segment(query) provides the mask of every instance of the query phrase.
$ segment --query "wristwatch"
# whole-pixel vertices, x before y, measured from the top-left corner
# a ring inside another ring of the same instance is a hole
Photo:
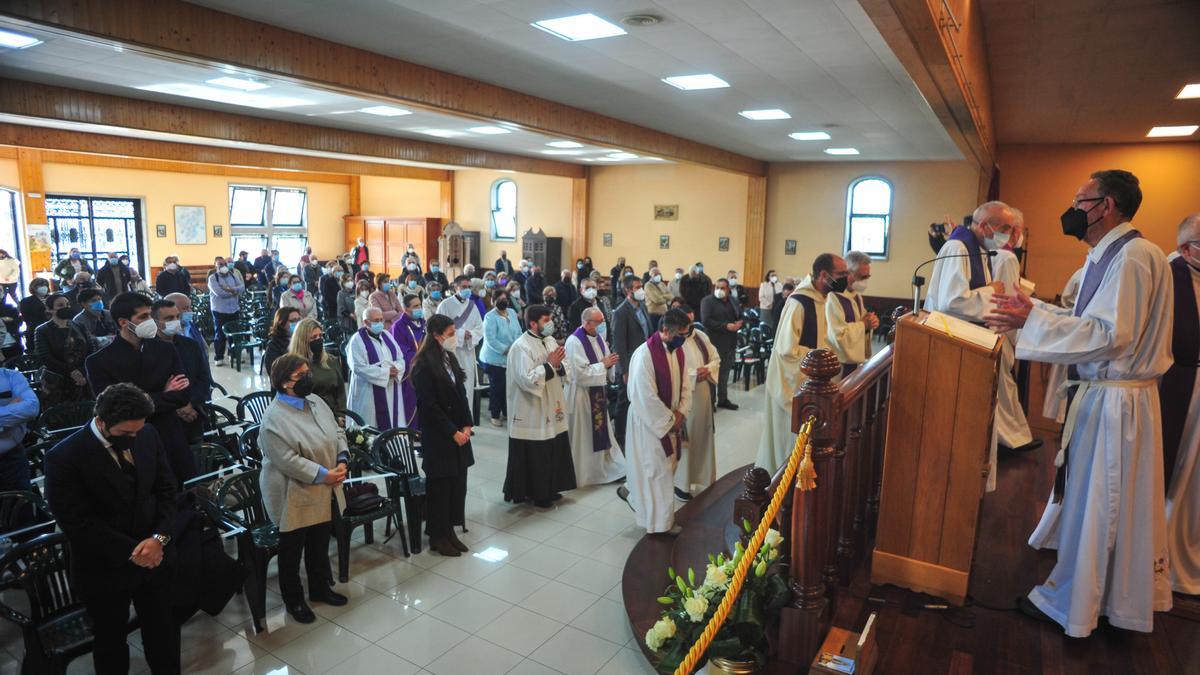
[[[161,546],[165,547],[171,540],[171,537],[167,535],[157,534],[153,534],[152,537],[159,542]]]

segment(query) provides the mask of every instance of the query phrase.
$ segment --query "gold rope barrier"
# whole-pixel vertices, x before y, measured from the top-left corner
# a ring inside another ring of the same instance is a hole
[[[810,434],[816,418],[810,416],[801,428],[781,481],[734,572],[728,588],[720,604],[699,638],[693,645],[673,675],[690,675],[706,651],[730,612],[734,601],[740,593],[746,577],[772,523],[778,514],[793,478],[797,480],[797,490],[808,491],[816,486],[816,475],[812,465]]]

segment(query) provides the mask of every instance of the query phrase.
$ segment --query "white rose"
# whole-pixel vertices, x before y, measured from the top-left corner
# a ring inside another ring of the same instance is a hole
[[[699,594],[690,598],[685,599],[683,603],[683,608],[693,622],[698,623],[703,620],[709,604],[707,599]]]
[[[704,585],[716,588],[724,588],[729,584],[730,580],[728,575],[724,567],[711,564],[707,566]]]
[[[764,542],[765,544],[774,548],[778,548],[783,541],[782,535],[776,529],[769,529],[765,537]]]
[[[676,632],[676,626],[670,618],[663,618],[654,624],[647,632],[645,639],[647,647],[654,651],[659,651],[667,639],[674,636]]]

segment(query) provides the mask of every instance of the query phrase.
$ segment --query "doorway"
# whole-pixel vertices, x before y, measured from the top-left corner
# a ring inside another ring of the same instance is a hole
[[[44,202],[52,241],[52,264],[55,268],[61,260],[68,257],[71,249],[78,249],[82,260],[97,272],[109,253],[128,255],[132,265],[144,279],[147,271],[143,268],[144,238],[141,220],[141,205],[139,199],[123,198],[49,195]]]

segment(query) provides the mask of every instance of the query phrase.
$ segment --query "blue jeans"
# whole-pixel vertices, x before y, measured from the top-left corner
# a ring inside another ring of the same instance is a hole
[[[493,419],[498,419],[503,415],[507,415],[506,396],[506,367],[484,364],[489,381],[488,401],[490,414]]]
[[[214,358],[219,361],[224,358],[226,346],[226,338],[223,328],[225,324],[238,320],[240,316],[236,313],[223,313],[214,311],[212,313],[214,321]]]
[[[24,447],[18,444],[17,446],[0,456],[0,491],[32,491],[29,464]],[[34,515],[31,507],[25,505],[22,512],[13,523],[19,528],[32,524]]]

